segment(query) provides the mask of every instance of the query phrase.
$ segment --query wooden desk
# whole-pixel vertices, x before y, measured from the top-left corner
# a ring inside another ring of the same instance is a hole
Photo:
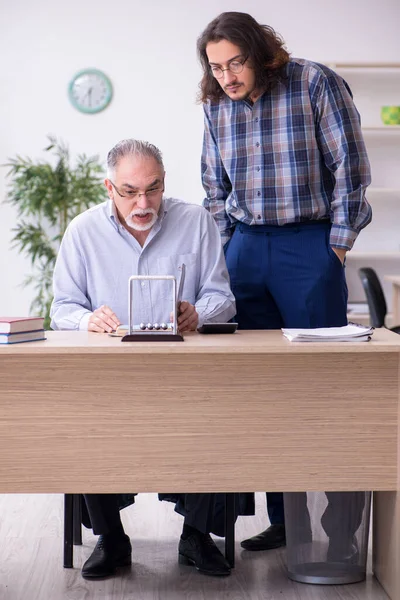
[[[400,561],[400,514],[398,450],[400,336],[385,330],[376,330],[372,343],[291,344],[277,331],[238,332],[230,336],[187,335],[184,343],[121,343],[118,338],[84,332],[49,332],[47,341],[0,348],[0,493],[161,492],[349,490],[376,490],[374,571],[392,599],[400,598],[400,577],[396,574]]]
[[[393,322],[393,326],[397,326],[400,325],[400,275],[388,275],[383,278],[392,283],[392,308]]]

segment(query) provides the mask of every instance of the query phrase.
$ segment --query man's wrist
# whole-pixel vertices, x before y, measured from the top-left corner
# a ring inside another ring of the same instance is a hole
[[[337,249],[343,249],[347,251],[352,249],[354,243],[358,235],[358,231],[357,231],[346,226],[333,224],[330,231],[330,244],[332,248]]]
[[[79,322],[78,327],[79,330],[88,330],[88,326],[90,318],[93,314],[93,312],[86,312],[83,316]]]

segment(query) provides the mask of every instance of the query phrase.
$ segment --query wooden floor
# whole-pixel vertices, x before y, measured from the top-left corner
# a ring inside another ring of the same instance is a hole
[[[80,574],[80,568],[95,546],[95,537],[86,529],[84,533],[84,545],[75,549],[75,569],[62,569],[62,497],[57,495],[0,495],[0,600],[202,600],[387,600],[385,593],[370,573],[365,583],[346,586],[313,586],[290,582],[285,575],[285,549],[250,554],[240,548],[239,541],[267,527],[264,494],[257,494],[257,517],[241,517],[237,524],[237,565],[230,577],[221,579],[207,577],[188,567],[177,565],[177,545],[183,519],[173,511],[173,504],[158,502],[155,495],[141,494],[137,499],[136,505],[122,512],[126,532],[131,536],[133,551],[133,564],[131,570],[115,578],[95,583],[84,581]]]

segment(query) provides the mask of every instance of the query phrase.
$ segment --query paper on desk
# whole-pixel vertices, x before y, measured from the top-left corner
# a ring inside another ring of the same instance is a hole
[[[333,327],[309,329],[293,329],[283,328],[282,331],[284,336],[291,341],[328,342],[345,342],[350,341],[355,342],[368,341],[373,333],[374,327],[367,327],[353,323],[349,323],[348,325],[340,327]]]
[[[354,337],[319,337],[317,336],[305,338],[306,337],[299,337],[293,336],[289,334],[283,334],[289,341],[300,342],[326,342],[324,343],[331,342],[363,342],[371,340],[371,335],[362,336]]]

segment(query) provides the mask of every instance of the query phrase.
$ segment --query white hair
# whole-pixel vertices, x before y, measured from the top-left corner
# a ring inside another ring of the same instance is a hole
[[[158,164],[164,169],[164,166],[161,151],[154,145],[145,141],[136,140],[131,138],[131,139],[120,140],[109,152],[107,156],[107,175],[109,178],[114,175],[116,167],[122,158],[129,155],[155,159]]]

